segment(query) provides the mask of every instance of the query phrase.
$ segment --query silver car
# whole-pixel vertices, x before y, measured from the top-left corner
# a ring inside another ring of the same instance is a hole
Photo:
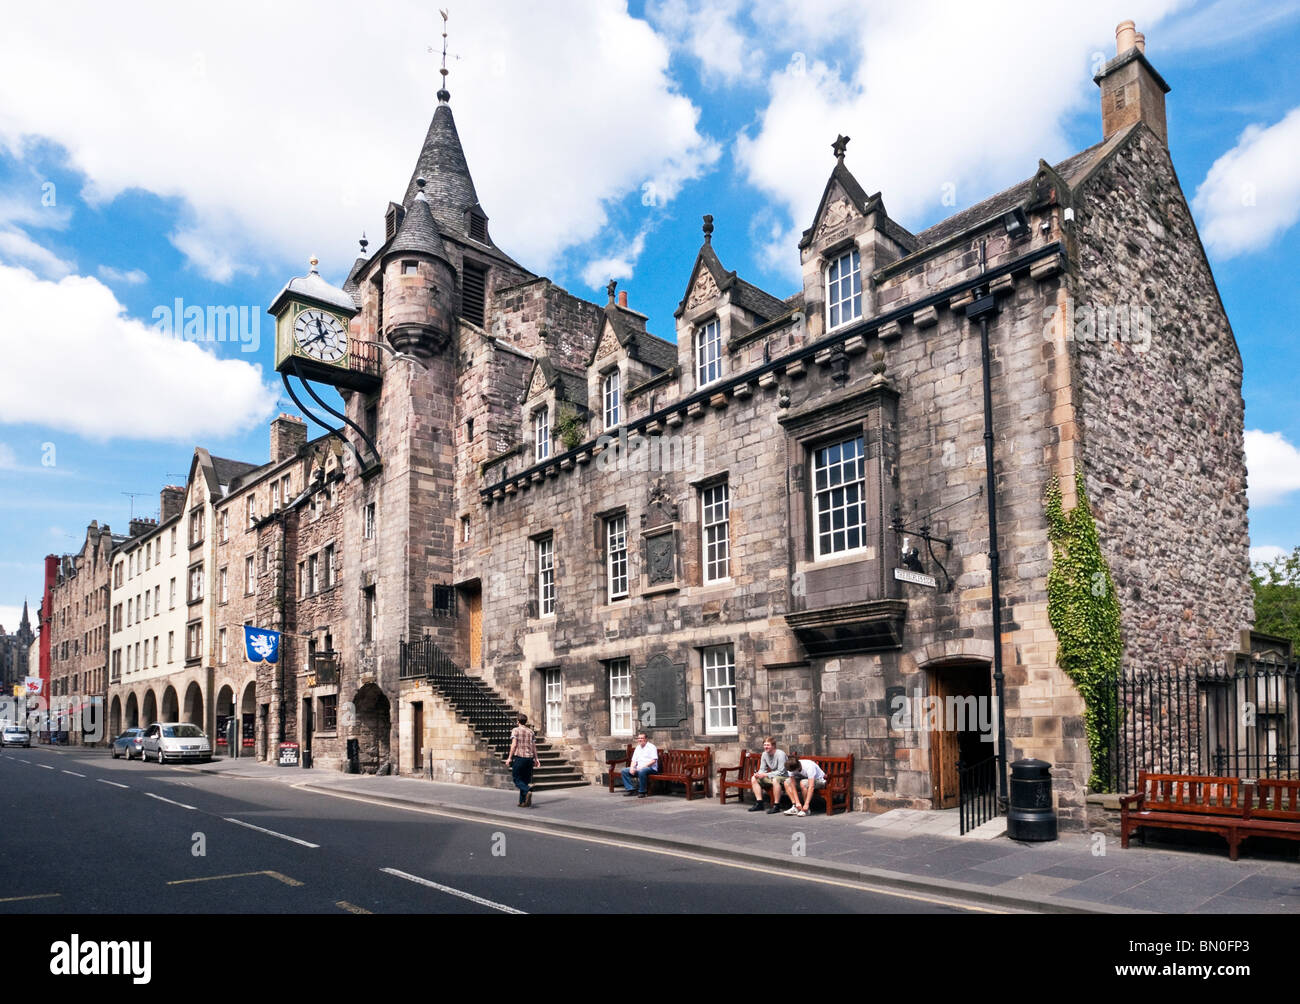
[[[213,754],[211,741],[199,726],[189,723],[153,723],[145,730],[141,745],[141,760],[147,760],[152,755],[160,765],[171,761],[210,761]]]
[[[20,725],[6,724],[0,736],[0,746],[7,747],[12,745],[30,748],[31,742],[31,736],[29,730],[25,727]]]

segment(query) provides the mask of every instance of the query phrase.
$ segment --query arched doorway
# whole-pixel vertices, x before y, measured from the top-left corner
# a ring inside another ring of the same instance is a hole
[[[191,682],[185,691],[184,712],[184,721],[204,728],[203,705],[203,694],[197,682]]]
[[[256,704],[256,681],[250,681],[244,688],[239,707],[239,712],[242,732],[241,747],[241,754],[252,755],[255,751],[259,759],[266,759],[266,735],[258,736],[256,750],[254,748]]]
[[[389,699],[378,686],[372,683],[364,685],[356,694],[353,701],[356,713],[356,736],[358,740],[361,769],[362,773],[373,773],[389,760],[390,732],[391,724]]]
[[[157,699],[152,689],[148,689],[145,693],[140,724],[146,727],[151,724],[159,720],[158,716]]]
[[[115,695],[112,700],[109,710],[109,739],[115,739],[122,731],[122,707],[120,697]]]
[[[132,728],[140,726],[139,708],[137,699],[135,693],[128,694],[125,709],[125,720],[124,724],[125,728]]]
[[[228,726],[230,718],[235,715],[233,691],[229,685],[223,685],[218,692],[214,708],[215,720],[214,724],[215,732],[213,739],[214,747],[219,751],[223,750],[229,755],[233,755],[237,752],[238,746],[237,740],[235,749],[230,749],[228,741],[229,737]]]
[[[933,808],[956,808],[960,802],[959,765],[972,767],[994,756],[997,750],[996,734],[997,716],[992,692],[990,663],[966,659],[926,665],[928,692],[921,709],[913,709],[912,727],[928,734]]]
[[[177,693],[174,687],[169,685],[163,693],[161,705],[162,722],[176,722],[179,718],[179,710]]]

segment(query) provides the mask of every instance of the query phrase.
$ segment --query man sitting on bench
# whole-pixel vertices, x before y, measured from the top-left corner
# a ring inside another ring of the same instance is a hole
[[[629,797],[635,795],[642,798],[646,797],[648,776],[658,771],[658,750],[654,745],[648,742],[646,733],[640,732],[637,736],[637,746],[633,749],[630,765],[622,769],[621,774],[625,789],[625,796]],[[636,782],[632,781],[635,776]]]
[[[785,777],[786,765],[786,753],[777,748],[773,737],[767,737],[763,743],[763,752],[758,770],[753,773],[751,780],[751,787],[755,797],[755,804],[749,811],[761,811],[763,807],[763,788],[766,787],[770,793],[771,803],[767,813],[776,813],[781,799],[782,782]]]
[[[789,773],[785,782],[785,789],[792,803],[791,808],[785,811],[787,815],[807,816],[813,793],[816,789],[826,787],[826,774],[815,761],[807,759],[799,759],[794,767]],[[803,797],[802,804],[799,795],[801,789]]]

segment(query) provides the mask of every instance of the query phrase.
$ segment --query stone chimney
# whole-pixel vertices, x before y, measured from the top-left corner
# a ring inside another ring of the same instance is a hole
[[[160,521],[165,523],[183,510],[185,498],[185,488],[181,486],[163,486],[160,492]]]
[[[129,531],[130,537],[134,538],[142,535],[156,528],[158,524],[156,520],[144,517],[131,519],[129,523]]]
[[[1101,88],[1103,139],[1107,140],[1134,122],[1143,121],[1167,146],[1167,127],[1164,95],[1171,90],[1145,56],[1145,36],[1136,31],[1134,21],[1120,22],[1116,29],[1117,54],[1093,79]]]
[[[294,456],[307,443],[307,430],[305,421],[298,417],[282,413],[270,423],[270,463],[276,463]]]

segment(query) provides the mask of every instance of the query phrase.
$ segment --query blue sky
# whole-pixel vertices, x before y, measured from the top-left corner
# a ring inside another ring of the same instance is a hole
[[[700,215],[715,215],[714,246],[726,266],[782,297],[796,289],[798,232],[806,227],[832,163],[830,144],[839,131],[852,137],[846,162],[869,191],[880,190],[892,215],[914,232],[1033,173],[1039,156],[1054,162],[1101,139],[1095,68],[1114,53],[1114,24],[1131,16],[1147,37],[1147,56],[1167,80],[1170,146],[1244,358],[1252,543],[1258,557],[1300,545],[1300,414],[1295,405],[1300,247],[1300,3],[1133,1],[1089,5],[888,3],[835,0],[806,3],[573,0],[564,4],[480,3],[449,6],[452,107],[494,239],[525,265],[597,301],[612,275],[665,338],[700,241]],[[24,597],[39,600],[42,556],[77,549],[92,518],[124,531],[130,514],[156,516],[158,487],[184,479],[194,445],[249,462],[266,459],[268,418],[291,407],[273,374],[267,303],[314,253],[326,277],[341,283],[363,232],[381,234],[384,205],[402,195],[435,103],[440,28],[434,4],[379,2],[359,21],[351,3],[269,6],[237,0],[218,9],[145,3],[131,20],[100,4],[70,4],[55,24],[37,8],[10,13],[0,45],[0,292],[13,319],[0,332],[0,624],[12,631]],[[253,308],[261,337],[201,345],[159,335],[155,319],[179,298],[187,305]]]

